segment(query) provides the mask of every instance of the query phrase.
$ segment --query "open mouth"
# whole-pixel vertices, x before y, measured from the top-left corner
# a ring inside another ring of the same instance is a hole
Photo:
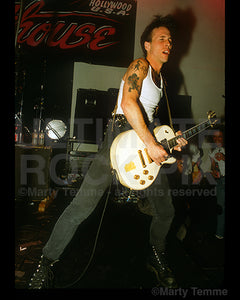
[[[165,50],[164,49],[163,54],[169,55],[170,54],[170,50]]]

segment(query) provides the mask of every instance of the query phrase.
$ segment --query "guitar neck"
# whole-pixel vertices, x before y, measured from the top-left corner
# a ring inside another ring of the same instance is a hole
[[[206,129],[211,126],[211,124],[209,120],[207,120],[187,130],[182,133],[182,137],[187,140],[188,140],[194,136],[198,134]],[[168,143],[170,149],[171,149],[177,145],[177,139],[180,137],[178,136],[168,140]]]

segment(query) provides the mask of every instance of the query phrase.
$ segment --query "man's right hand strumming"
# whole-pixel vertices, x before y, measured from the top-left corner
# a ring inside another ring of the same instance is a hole
[[[165,161],[168,156],[168,154],[164,149],[162,145],[156,142],[155,142],[151,144],[153,145],[147,147],[148,154],[151,158],[158,166],[163,162]]]

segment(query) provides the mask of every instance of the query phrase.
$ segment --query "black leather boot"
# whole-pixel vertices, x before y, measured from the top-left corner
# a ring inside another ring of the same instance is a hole
[[[149,270],[155,274],[157,279],[159,283],[159,286],[171,288],[177,288],[177,284],[173,274],[169,266],[168,265],[166,258],[166,254],[163,252],[157,251],[155,247],[153,245],[150,254],[148,258],[147,266]]]
[[[38,265],[37,269],[33,275],[30,281],[28,289],[45,289],[52,288],[53,286],[53,282],[54,276],[53,269],[52,271],[53,265],[59,260],[53,261],[48,259],[42,255]]]

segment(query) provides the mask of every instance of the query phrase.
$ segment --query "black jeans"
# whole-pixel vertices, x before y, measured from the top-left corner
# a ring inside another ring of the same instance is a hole
[[[110,120],[106,132],[104,140],[83,181],[78,192],[72,201],[64,211],[56,223],[49,239],[43,250],[43,255],[48,258],[54,260],[58,259],[72,238],[80,224],[93,212],[112,180],[112,176],[110,164],[110,157],[109,152],[113,139],[121,132],[131,129],[129,123],[121,117],[119,120],[117,116],[116,121]],[[171,195],[169,189],[167,177],[162,169],[156,180],[148,189],[144,190],[144,194],[148,199],[152,208],[153,214],[150,230],[150,244],[163,251],[165,247],[165,239],[171,224],[174,214],[174,210],[171,199]]]

